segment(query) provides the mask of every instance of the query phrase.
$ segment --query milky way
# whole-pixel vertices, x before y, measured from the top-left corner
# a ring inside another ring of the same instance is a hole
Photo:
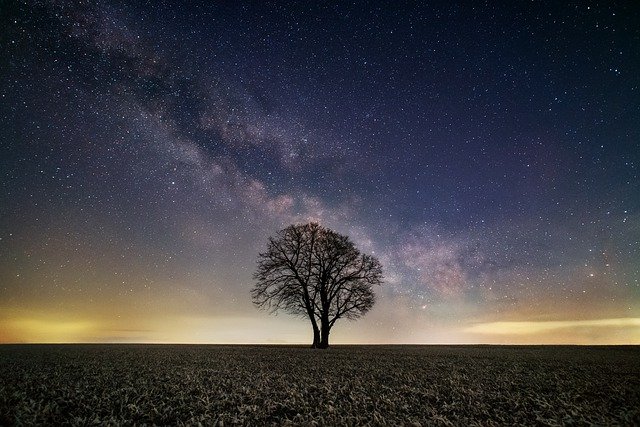
[[[374,310],[359,322],[338,324],[334,342],[417,343],[640,343],[640,7],[627,3],[561,5],[549,2],[494,6],[471,3],[414,6],[384,3],[201,2],[175,7],[168,3],[50,1],[9,2],[2,6],[0,77],[0,342],[308,342],[307,324],[284,314],[273,317],[252,307],[249,293],[258,252],[265,248],[268,237],[287,225],[314,220],[349,236],[363,251],[375,254],[384,264],[385,279]]]

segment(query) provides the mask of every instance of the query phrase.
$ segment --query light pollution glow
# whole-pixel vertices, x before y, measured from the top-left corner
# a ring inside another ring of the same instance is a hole
[[[180,314],[156,317],[131,314],[117,319],[101,318],[95,316],[73,317],[63,314],[22,313],[13,311],[10,317],[3,317],[0,323],[0,343],[124,343],[128,342],[151,343],[292,344],[306,344],[309,339],[308,327],[304,321],[286,316],[266,317],[233,315],[209,316]],[[406,324],[376,329],[368,328],[358,328],[356,323],[346,323],[336,328],[333,339],[334,344],[417,344],[434,343],[445,344],[468,343],[509,344],[640,344],[640,318],[615,318],[592,320],[535,321],[496,322],[476,323],[453,327],[445,325],[425,329],[422,334]],[[371,319],[379,325],[381,320]],[[408,335],[403,329],[411,331]]]

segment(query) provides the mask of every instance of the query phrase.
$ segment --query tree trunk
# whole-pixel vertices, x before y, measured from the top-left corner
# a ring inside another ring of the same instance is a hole
[[[313,342],[311,348],[318,348],[320,344],[320,338],[321,340],[320,331],[317,326],[317,325],[313,324]]]
[[[321,333],[320,340],[319,344],[317,348],[325,349],[329,347],[329,341],[330,327],[328,323],[323,321],[321,327]]]

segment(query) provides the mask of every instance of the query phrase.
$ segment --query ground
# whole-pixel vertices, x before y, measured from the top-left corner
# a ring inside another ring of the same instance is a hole
[[[27,424],[140,424],[267,425],[271,424],[320,425],[493,425],[535,424],[550,425],[578,423],[640,425],[640,347],[502,346],[335,346],[327,350],[313,350],[301,347],[266,346],[104,345],[2,345],[0,351],[0,425]]]

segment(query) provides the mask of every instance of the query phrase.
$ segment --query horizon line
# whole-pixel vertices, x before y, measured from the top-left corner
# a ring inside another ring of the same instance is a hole
[[[284,347],[288,346],[295,347],[306,347],[311,348],[311,345],[307,343],[226,343],[222,342],[218,343],[186,342],[1,342],[0,346],[19,345],[149,345],[153,346],[172,345],[180,345],[191,346],[195,345],[206,346],[255,346],[262,347],[277,346]],[[599,347],[628,346],[640,346],[640,343],[609,343],[595,344],[573,343],[339,343],[332,344],[328,347],[355,346],[365,347],[370,346],[407,346],[443,346],[494,346],[498,347],[511,346],[523,347],[532,346],[547,346],[551,347],[556,346]]]

